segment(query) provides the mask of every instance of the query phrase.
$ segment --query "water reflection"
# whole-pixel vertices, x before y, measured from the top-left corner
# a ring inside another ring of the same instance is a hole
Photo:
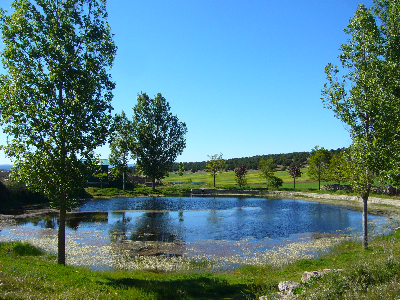
[[[200,252],[215,252],[217,248],[207,249],[200,249],[193,245],[211,241],[235,243],[246,240],[251,247],[264,249],[274,246],[287,240],[295,240],[299,237],[310,236],[314,233],[335,233],[349,228],[353,228],[361,232],[361,213],[342,207],[298,200],[266,198],[237,198],[227,197],[223,198],[187,197],[155,198],[129,198],[87,201],[78,209],[67,215],[67,234],[80,234],[84,236],[78,241],[87,244],[98,244],[99,235],[106,243],[118,244],[124,249],[128,249],[136,254],[155,255],[167,254],[172,255],[184,255],[188,250],[188,245]],[[18,225],[20,227],[42,229],[44,228],[57,229],[58,216],[48,215],[40,218],[22,220]],[[384,217],[370,215],[368,220],[385,222]],[[3,230],[0,236],[10,234]]]

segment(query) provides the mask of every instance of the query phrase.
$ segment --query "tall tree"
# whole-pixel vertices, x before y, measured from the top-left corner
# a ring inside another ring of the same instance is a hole
[[[222,157],[222,153],[218,154],[220,155],[216,154],[212,155],[213,156],[208,155],[209,159],[206,163],[206,166],[205,171],[210,173],[214,180],[214,187],[215,189],[216,182],[216,178],[218,174],[223,172],[224,171],[226,166],[226,162]]]
[[[296,178],[297,178],[301,177],[302,173],[300,167],[296,165],[297,166],[290,167],[288,170],[289,175],[293,178],[294,184],[294,190],[295,188],[295,184]]]
[[[258,168],[260,176],[261,177],[266,179],[266,186],[268,190],[269,183],[274,175],[276,168],[274,161],[272,157],[270,157],[267,159],[262,158],[259,163]]]
[[[366,249],[368,245],[367,222],[367,203],[371,188],[375,178],[383,178],[398,162],[397,146],[399,127],[399,99],[395,92],[399,87],[398,72],[399,66],[397,58],[399,43],[399,33],[398,24],[391,23],[393,19],[399,20],[399,0],[376,1],[374,8],[380,13],[381,21],[381,27],[377,25],[376,17],[373,13],[373,9],[368,9],[361,3],[344,32],[350,35],[349,41],[341,46],[341,53],[339,57],[346,73],[340,80],[338,74],[340,69],[329,63],[325,69],[328,82],[322,91],[324,105],[335,112],[335,116],[347,124],[353,142],[349,152],[351,167],[351,183],[354,189],[363,200],[363,245]],[[397,49],[397,54],[393,54],[393,49]],[[393,26],[398,29],[389,29]]]
[[[321,180],[327,180],[328,176],[328,172],[331,156],[330,152],[324,148],[319,148],[317,145],[311,152],[308,171],[308,175],[311,179],[316,180],[318,180],[319,186],[319,191],[320,189],[320,184]]]
[[[113,171],[114,175],[118,176],[122,175],[122,187],[125,191],[125,174],[129,171],[128,167],[128,163],[131,157],[131,152],[133,149],[134,142],[133,141],[133,126],[131,121],[127,117],[123,110],[120,114],[116,114],[114,117],[109,141],[110,149],[109,162],[113,167]]]
[[[137,160],[137,169],[147,176],[151,177],[153,190],[155,190],[155,181],[164,178],[169,172],[178,155],[182,153],[186,145],[185,135],[187,131],[186,124],[179,121],[178,116],[173,116],[170,112],[170,105],[163,96],[159,93],[152,100],[146,93],[138,94],[137,100],[138,102],[133,109],[134,114],[133,119],[133,133],[135,145],[133,149],[133,153]]]
[[[29,189],[43,192],[60,211],[60,218],[58,234],[58,264],[65,264],[65,225],[66,211],[72,208],[79,196],[78,192],[87,181],[89,171],[86,165],[93,160],[93,150],[106,141],[110,119],[112,92],[114,85],[107,69],[112,66],[116,50],[106,18],[106,0],[16,0],[12,3],[13,13],[9,16],[5,10],[0,10],[0,23],[1,37],[4,47],[0,52],[7,75],[0,75],[0,97],[1,125],[9,137],[7,145],[3,147],[6,154],[14,160],[13,177],[25,183]],[[86,164],[81,160],[86,158]]]

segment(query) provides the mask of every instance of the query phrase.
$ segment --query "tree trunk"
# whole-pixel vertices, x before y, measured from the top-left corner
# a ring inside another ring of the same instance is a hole
[[[156,180],[154,176],[152,179],[152,190],[155,191],[155,189],[156,183],[155,185]]]
[[[214,174],[214,187],[215,189],[216,179],[216,174]]]
[[[368,195],[362,197],[363,203],[363,247],[365,251],[368,247],[368,240],[367,215],[367,207]]]
[[[59,218],[58,239],[58,264],[62,264],[65,265],[65,232],[66,214],[66,210],[64,205],[61,205],[59,213]],[[65,195],[62,196],[65,198]]]
[[[320,180],[320,174],[318,179],[319,187],[319,191],[320,189],[320,182],[321,178]]]
[[[125,172],[123,172],[123,191],[125,191]]]
[[[295,188],[295,177],[294,179],[294,190]]]

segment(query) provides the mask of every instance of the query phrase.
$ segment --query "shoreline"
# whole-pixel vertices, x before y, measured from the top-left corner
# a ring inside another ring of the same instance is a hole
[[[268,191],[265,193],[250,190],[248,191],[239,191],[218,190],[208,189],[206,193],[193,193],[189,196],[241,196],[264,197],[289,197],[294,199],[328,204],[346,207],[356,210],[362,211],[362,199],[357,196],[342,195],[322,194],[307,192]],[[368,202],[368,213],[376,215],[382,215],[391,218],[400,215],[400,200],[385,198],[369,197]],[[14,219],[19,219],[37,216],[49,213],[58,213],[60,210],[47,207],[41,208],[21,208],[22,213],[18,214],[0,214],[0,221],[10,221]],[[117,197],[94,197],[94,199],[110,198],[119,198]],[[149,197],[147,196],[140,196],[138,197],[130,197],[133,198]],[[215,191],[209,194],[209,190]],[[67,212],[68,214],[72,212]]]

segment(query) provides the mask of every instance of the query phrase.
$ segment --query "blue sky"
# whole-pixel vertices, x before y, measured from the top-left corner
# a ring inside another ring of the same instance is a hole
[[[321,99],[321,90],[326,82],[324,68],[328,62],[339,64],[339,48],[348,38],[343,32],[359,3],[371,5],[373,1],[343,0],[283,0],[279,1],[263,0],[244,1],[230,0],[173,0],[107,0],[109,20],[118,50],[116,59],[111,73],[116,85],[113,102],[114,114],[123,111],[131,117],[137,93],[145,92],[151,97],[160,92],[170,104],[172,113],[187,125],[186,148],[177,161],[189,162],[207,160],[209,155],[222,153],[224,158],[247,157],[257,155],[309,151],[316,145],[330,149],[350,146],[351,139],[343,124],[335,118],[332,111],[324,108]],[[107,144],[96,151],[103,158],[108,158],[109,150]],[[0,164],[11,163],[0,149]],[[1,0],[0,6],[6,9],[10,7],[11,0]],[[6,143],[6,136],[0,132],[0,144]]]

